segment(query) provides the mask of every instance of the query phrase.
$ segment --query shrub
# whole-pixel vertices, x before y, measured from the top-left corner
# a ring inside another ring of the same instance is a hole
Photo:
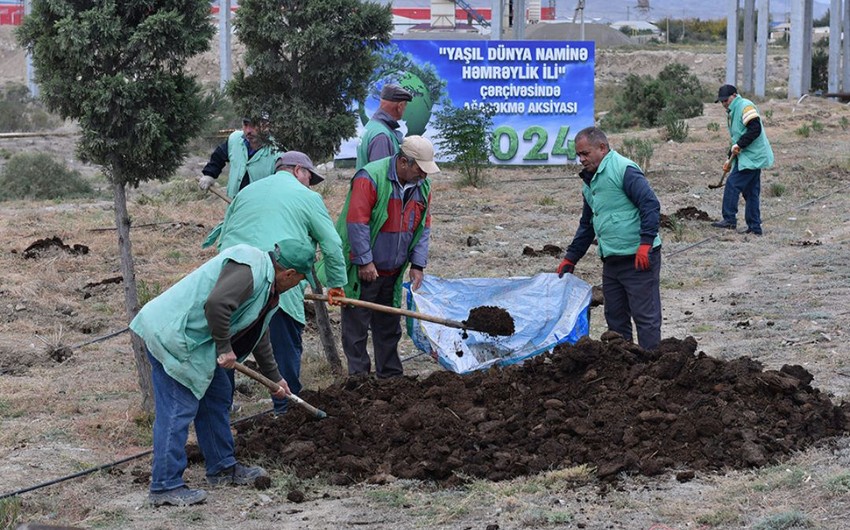
[[[48,155],[43,153],[17,153],[11,157],[0,173],[0,200],[29,199],[58,199],[72,197],[90,196],[93,192],[91,186],[84,180],[79,172],[70,169],[65,165],[58,162]]]
[[[768,195],[772,197],[780,197],[786,194],[787,190],[786,186],[784,184],[777,182],[772,182],[768,188]]]
[[[602,127],[614,131],[636,126],[653,127],[665,122],[665,117],[672,116],[679,120],[699,116],[703,114],[703,103],[706,98],[706,94],[697,77],[691,73],[687,66],[676,63],[666,65],[655,80],[648,76],[628,75],[625,85],[617,97],[614,109],[602,119]]]
[[[440,132],[440,139],[437,143],[448,161],[459,165],[461,176],[460,184],[477,187],[483,184],[485,179],[485,168],[490,165],[489,159],[492,148],[492,122],[493,111],[490,107],[476,108],[465,108],[448,105],[443,107],[436,115],[435,127]]]
[[[0,93],[0,132],[28,132],[54,128],[60,123],[59,119],[45,111],[41,104],[36,100],[30,97],[27,87],[20,84],[12,84],[4,87]]]
[[[630,159],[638,164],[645,173],[649,170],[651,159],[654,152],[654,148],[651,141],[638,138],[625,138],[619,153]]]
[[[664,124],[666,133],[666,139],[679,143],[684,142],[688,135],[689,129],[689,125],[684,120],[676,119],[669,115],[665,120]]]
[[[707,129],[712,132],[718,132],[720,129],[720,125],[716,122],[711,122],[707,124]]]
[[[811,127],[813,131],[818,133],[823,132],[824,128],[824,124],[819,121],[820,120],[814,119],[811,124]]]
[[[795,133],[802,137],[807,138],[810,136],[811,132],[811,128],[808,124],[804,124],[795,130]]]
[[[840,120],[839,119],[839,124],[840,128],[844,131],[846,131],[850,125],[850,121],[846,116],[842,116]]]

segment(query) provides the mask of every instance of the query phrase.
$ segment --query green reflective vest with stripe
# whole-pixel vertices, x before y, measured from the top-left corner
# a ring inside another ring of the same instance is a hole
[[[187,388],[199,399],[203,397],[213,377],[217,364],[216,346],[211,334],[204,309],[207,299],[217,282],[222,269],[227,262],[231,261],[250,266],[253,277],[253,291],[249,299],[232,312],[230,324],[231,335],[235,335],[248,327],[258,319],[269,298],[274,280],[274,265],[268,253],[247,245],[237,245],[222,252],[199,267],[156,298],[145,304],[130,324],[129,328],[142,338],[153,356],[160,362],[168,375]],[[263,333],[267,328],[273,312],[268,312],[263,323]]]
[[[391,140],[393,147],[393,154],[398,152],[400,147],[399,141],[395,133],[385,125],[382,121],[375,119],[371,119],[366,125],[365,130],[357,149],[356,170],[362,169],[369,162],[368,157],[368,147],[372,140],[377,136],[383,134],[387,135]]]
[[[738,169],[759,169],[772,167],[774,160],[774,153],[765,133],[763,120],[761,120],[762,130],[757,138],[737,155]],[[743,121],[743,113],[745,108],[749,106],[756,108],[752,102],[738,95],[729,105],[727,114],[728,126],[732,143],[737,143],[738,139],[746,132],[747,128]]]
[[[243,132],[239,130],[230,134],[228,138],[228,154],[229,174],[227,186],[227,195],[232,198],[240,191],[242,180],[247,172],[251,181],[254,182],[275,173],[275,166],[277,158],[282,154],[274,147],[273,142],[268,143],[262,147],[249,159],[247,146],[245,144]]]
[[[602,160],[589,184],[583,185],[583,195],[593,213],[592,222],[598,243],[598,254],[602,257],[635,255],[640,244],[640,211],[623,190],[624,173],[628,166],[640,169],[636,163],[612,150]],[[653,243],[653,248],[661,245],[661,238],[657,235]]]

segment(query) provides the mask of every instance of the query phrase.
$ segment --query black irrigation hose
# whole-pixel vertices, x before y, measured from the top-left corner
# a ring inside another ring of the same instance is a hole
[[[25,488],[12,492],[0,494],[0,500],[15,496],[52,485],[100,471],[146,456],[152,453],[152,449],[122,459],[59,478]],[[235,426],[241,423],[269,413],[273,411],[273,408],[244,418],[232,421],[229,425]]]

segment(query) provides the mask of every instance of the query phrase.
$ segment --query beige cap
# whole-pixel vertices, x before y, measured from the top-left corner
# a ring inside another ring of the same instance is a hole
[[[435,174],[441,171],[434,161],[434,149],[432,143],[427,139],[421,136],[414,136],[405,137],[400,147],[401,153],[406,156],[415,160],[420,168],[428,174]]]

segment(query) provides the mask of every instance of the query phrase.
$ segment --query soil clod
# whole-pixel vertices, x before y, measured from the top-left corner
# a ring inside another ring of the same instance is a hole
[[[66,245],[57,235],[50,238],[40,239],[35,241],[26,248],[23,253],[23,257],[27,259],[39,258],[50,252],[51,249],[58,249],[72,255],[84,255],[89,253],[89,247],[79,244],[74,244],[73,247]]]
[[[471,309],[467,318],[463,322],[469,329],[486,333],[495,336],[507,336],[512,335],[515,331],[514,320],[511,316],[505,309],[494,306],[480,306]]]

